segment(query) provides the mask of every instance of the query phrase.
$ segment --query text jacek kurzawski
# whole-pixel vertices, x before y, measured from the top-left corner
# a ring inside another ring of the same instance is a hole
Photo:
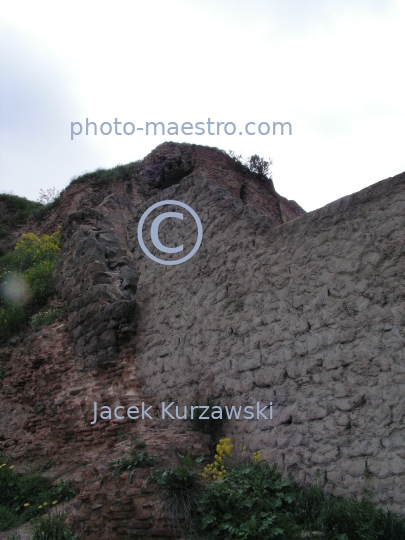
[[[143,401],[139,407],[134,405],[127,407],[120,405],[113,407],[103,405],[98,411],[98,403],[94,402],[93,420],[90,425],[94,425],[99,420],[123,420],[126,418],[133,420],[146,420],[160,417],[163,420],[187,420],[198,418],[201,420],[217,419],[256,420],[273,420],[273,401],[266,405],[258,402],[254,405],[238,406],[213,406],[211,407],[202,405],[196,406],[180,406],[173,402],[167,404],[162,401],[160,409],[152,406],[147,406]]]

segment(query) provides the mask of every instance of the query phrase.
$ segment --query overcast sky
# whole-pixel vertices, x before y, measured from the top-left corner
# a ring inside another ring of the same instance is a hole
[[[278,193],[295,200],[309,211],[405,170],[404,134],[405,118],[404,34],[405,2],[382,0],[157,0],[53,2],[16,0],[2,4],[0,25],[0,190],[37,200],[40,189],[63,189],[74,175],[100,167],[109,167],[141,158],[165,140],[203,144],[236,151],[246,157],[254,153],[273,159],[273,178]],[[98,124],[117,120],[143,126],[147,121],[178,122],[233,122],[237,127],[236,135],[205,135],[153,136],[137,130],[133,136],[80,135],[71,140],[70,122],[85,122],[86,117]],[[238,135],[247,122],[279,122],[291,122],[293,135]]]

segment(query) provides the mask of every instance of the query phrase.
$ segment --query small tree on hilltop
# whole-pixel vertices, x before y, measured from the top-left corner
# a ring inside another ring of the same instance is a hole
[[[256,154],[248,158],[247,164],[250,170],[258,174],[262,179],[267,178],[267,179],[271,178],[271,169],[272,161],[269,157],[269,161],[265,161],[264,158],[260,157],[260,156]]]

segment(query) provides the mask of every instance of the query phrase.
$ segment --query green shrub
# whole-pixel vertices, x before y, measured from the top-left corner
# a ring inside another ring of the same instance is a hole
[[[129,457],[124,457],[117,459],[112,459],[108,470],[114,474],[118,474],[124,472],[130,472],[130,477],[132,477],[138,467],[139,468],[152,467],[154,464],[154,455],[149,455],[147,451],[138,452],[140,451],[131,450]]]
[[[0,342],[4,341],[19,331],[26,321],[27,316],[25,311],[22,306],[14,306],[10,305],[1,307],[0,304]]]
[[[49,296],[53,291],[53,272],[60,252],[59,241],[59,230],[52,235],[43,235],[39,237],[33,233],[23,234],[13,250],[0,258],[0,342],[6,340],[14,333],[18,332],[27,320],[29,313],[44,304]]]
[[[24,197],[20,197],[12,194],[0,193],[0,201],[5,207],[5,211],[0,216],[0,225],[3,224],[0,228],[0,238],[2,230],[4,236],[6,236],[8,230],[11,230],[25,223],[29,217],[33,217],[37,220],[43,219],[46,214],[57,205],[60,199],[60,194],[53,201],[46,204],[36,201],[29,200]]]
[[[4,203],[6,210],[4,217],[0,215],[0,222],[10,228],[20,225],[26,222],[30,216],[36,216],[42,210],[44,205],[38,202],[30,201],[24,197],[20,197],[12,194],[0,193],[0,203]]]
[[[76,492],[70,482],[71,481],[61,480],[52,490],[53,495],[58,502],[67,501],[71,499],[76,495]]]
[[[325,532],[325,540],[405,540],[405,518],[379,508],[366,496],[359,500],[354,497],[336,496],[324,493],[320,487],[299,487],[285,478],[275,465],[269,465],[259,449],[247,458],[247,448],[243,446],[242,455],[243,462],[233,457],[231,439],[225,437],[217,445],[213,463],[206,465],[202,473],[196,473],[195,465],[203,459],[193,460],[190,455],[182,456],[182,466],[155,471],[149,479],[154,480],[163,496],[170,516],[177,528],[184,528],[184,523],[188,524],[188,533],[195,533],[191,537],[207,540],[265,540],[269,539],[290,540],[301,538],[304,531],[307,537],[314,531]],[[207,479],[203,485],[200,477]]]
[[[71,529],[67,527],[65,523],[66,519],[66,514],[57,514],[53,515],[47,515],[39,517],[35,522],[33,529],[32,540],[76,540],[78,536],[73,533]]]
[[[39,312],[30,318],[30,322],[31,320],[31,325],[35,331],[38,331],[41,326],[50,324],[58,318],[61,314],[61,310],[57,309],[50,309],[52,310],[43,311]]]
[[[55,266],[55,261],[41,261],[35,265],[26,272],[26,276],[28,283],[30,292],[32,296],[33,300],[36,305],[43,305],[53,291],[53,273]]]
[[[203,494],[198,505],[196,518],[198,530],[209,540],[214,539],[228,540],[235,539],[241,539],[268,540],[273,538],[289,540],[297,538],[300,531],[292,514],[294,499],[294,489],[292,484],[282,476],[275,466],[271,466],[266,462],[255,462],[251,461],[236,466],[215,482],[213,482]]]
[[[0,259],[0,270],[1,274],[12,271],[23,272],[35,267],[38,263],[46,261],[49,262],[56,262],[58,254],[60,250],[59,243],[59,230],[51,235],[43,235],[39,237],[33,233],[27,233],[22,235],[20,239],[16,244],[14,251],[10,252]]]
[[[40,503],[51,498],[52,498],[52,484],[50,479],[39,474],[34,474],[30,476],[20,475],[16,475],[16,483],[18,491],[18,494],[16,498],[17,502],[23,503],[36,500],[39,494]]]

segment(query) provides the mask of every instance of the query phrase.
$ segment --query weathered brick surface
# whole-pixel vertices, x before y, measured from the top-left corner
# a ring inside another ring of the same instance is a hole
[[[231,196],[257,208],[262,214],[271,218],[277,225],[291,220],[305,213],[299,205],[293,201],[289,201],[277,193],[271,180],[264,180],[244,167],[232,160],[229,156],[215,148],[188,144],[165,143],[160,145],[146,157],[139,173],[140,184],[148,186],[148,190],[144,191],[149,197],[158,191],[179,183],[179,181],[191,175],[199,178],[212,180],[221,187],[228,190]]]
[[[121,349],[115,366],[100,371],[76,369],[72,352],[72,343],[65,325],[59,321],[25,339],[18,347],[7,350],[12,370],[4,380],[0,395],[2,418],[0,426],[0,450],[6,451],[18,470],[24,470],[28,461],[54,460],[54,465],[46,474],[55,479],[70,479],[78,493],[73,501],[56,506],[57,511],[67,511],[70,525],[84,537],[104,540],[139,535],[148,540],[177,536],[165,518],[153,485],[145,483],[153,469],[139,469],[132,478],[127,473],[114,477],[108,470],[111,461],[129,453],[131,436],[144,441],[148,452],[156,456],[156,466],[160,467],[177,464],[176,451],[184,452],[190,447],[196,457],[201,455],[210,456],[210,437],[183,429],[168,428],[156,420],[147,425],[141,421],[116,420],[100,421],[92,427],[94,401],[113,407],[146,401],[152,397],[142,393],[136,373],[136,363],[132,350]],[[30,539],[29,528],[25,526],[18,529],[22,540]],[[0,533],[0,539],[6,539],[11,532]]]

